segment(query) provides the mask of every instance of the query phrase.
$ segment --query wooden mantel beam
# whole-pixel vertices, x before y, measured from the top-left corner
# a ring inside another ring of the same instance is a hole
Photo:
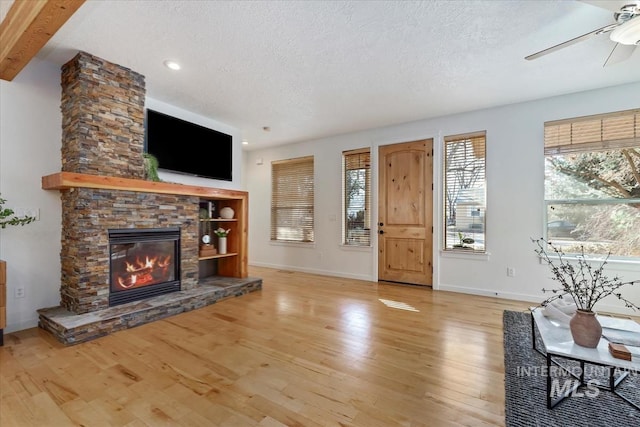
[[[85,188],[115,190],[130,191],[163,194],[197,196],[203,198],[230,199],[240,199],[248,197],[248,193],[240,190],[231,190],[164,182],[156,182],[143,180],[103,176],[85,174],[68,172],[61,172],[42,177],[42,188],[46,190],[69,190],[73,188]]]
[[[11,81],[29,62],[57,31],[76,11],[86,0],[15,0],[5,18],[0,25],[0,79]]]

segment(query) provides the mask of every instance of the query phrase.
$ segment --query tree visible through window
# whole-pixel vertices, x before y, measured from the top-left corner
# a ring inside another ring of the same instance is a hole
[[[272,162],[272,190],[271,213],[271,241],[314,242],[314,160],[313,156]]]
[[[371,173],[370,150],[368,149],[347,151],[343,152],[343,178],[344,198],[343,221],[343,243],[346,245],[369,246],[371,244],[370,231],[370,208],[371,202],[370,191]]]
[[[444,246],[445,250],[459,250],[485,252],[485,220],[486,202],[485,163],[486,135],[485,131],[469,134],[444,137],[444,169],[445,221]]]
[[[628,110],[620,112],[549,122],[545,123],[545,198],[547,221],[546,236],[567,253],[579,253],[582,246],[587,254],[608,254],[624,257],[640,257],[640,110]]]

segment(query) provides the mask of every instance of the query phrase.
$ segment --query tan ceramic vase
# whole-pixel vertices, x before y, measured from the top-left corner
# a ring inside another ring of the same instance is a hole
[[[596,316],[596,313],[592,311],[578,310],[576,312],[570,321],[570,329],[573,339],[576,344],[584,347],[593,348],[597,347],[602,334],[602,328]]]
[[[233,219],[235,213],[233,209],[229,207],[224,207],[220,210],[220,214],[221,218],[226,219]]]

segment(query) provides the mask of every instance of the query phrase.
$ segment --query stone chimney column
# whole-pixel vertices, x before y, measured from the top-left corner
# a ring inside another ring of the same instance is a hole
[[[144,76],[129,69],[109,62],[84,52],[79,52],[73,59],[63,66],[61,79],[62,91],[61,109],[62,113],[62,171],[136,179],[144,179],[144,165],[143,160],[145,84]]]

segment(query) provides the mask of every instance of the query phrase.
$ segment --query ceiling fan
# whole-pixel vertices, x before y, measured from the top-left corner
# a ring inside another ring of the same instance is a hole
[[[579,42],[601,34],[608,33],[610,38],[615,44],[611,52],[605,61],[604,66],[623,61],[630,57],[640,42],[640,1],[628,1],[618,9],[615,5],[620,4],[617,2],[613,2],[590,0],[582,0],[586,3],[612,10],[615,22],[582,35],[525,57],[526,60],[532,60],[564,48]]]

